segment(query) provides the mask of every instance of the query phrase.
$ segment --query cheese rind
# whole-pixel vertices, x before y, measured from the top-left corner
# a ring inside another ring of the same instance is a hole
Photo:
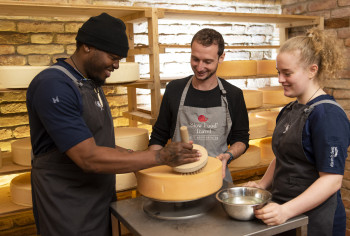
[[[275,60],[258,60],[257,63],[257,74],[260,75],[277,75],[276,62]]]
[[[0,66],[0,88],[26,88],[28,87],[30,83],[37,74],[48,67],[49,66]]]
[[[32,202],[31,183],[31,175],[30,173],[26,173],[17,176],[11,180],[10,185],[11,201],[16,204],[18,205],[27,206],[32,206]]]
[[[24,138],[15,141],[11,143],[12,159],[12,161],[16,164],[24,166],[31,166],[31,153],[32,147],[30,138]]]
[[[149,198],[164,201],[188,201],[198,199],[214,193],[220,189],[222,185],[222,163],[220,160],[213,157],[208,157],[208,161],[206,166],[202,170],[195,174],[190,174],[186,175],[174,172],[171,167],[165,165],[153,167],[136,172],[137,182],[137,190],[143,195]]]
[[[260,160],[260,148],[256,146],[252,145],[250,145],[246,152],[243,154],[238,158],[232,161],[229,165],[230,168],[245,168],[255,166],[259,164]]]
[[[273,87],[269,87],[259,88],[259,90],[263,92],[263,103],[266,104],[284,105],[295,100],[295,98],[291,98],[284,95],[284,90],[282,86],[271,86]]]
[[[272,149],[272,137],[268,137],[266,138],[258,139],[249,141],[249,144],[259,146],[261,151],[261,160],[268,161],[272,161],[275,157],[275,156]]]
[[[137,81],[140,77],[139,68],[139,64],[136,62],[120,62],[119,64],[119,68],[111,73],[111,76],[106,79],[106,83],[108,84],[115,83],[128,83]]]
[[[249,117],[249,134],[250,134],[249,138],[252,139],[262,138],[267,136],[268,134],[268,122],[267,120],[254,117]]]
[[[247,109],[251,109],[261,107],[263,104],[263,92],[258,90],[242,90],[246,106]]]
[[[255,60],[235,60],[233,61],[222,61],[224,62],[218,64],[217,72],[217,76],[221,77],[240,76],[247,76],[256,75],[257,73],[257,64]]]
[[[275,128],[276,124],[276,120],[279,113],[279,111],[264,111],[260,112],[254,113],[256,117],[267,121],[267,129],[268,135],[272,135],[273,132]]]

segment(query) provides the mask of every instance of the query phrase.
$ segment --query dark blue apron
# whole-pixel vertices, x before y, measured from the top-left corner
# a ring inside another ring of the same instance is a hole
[[[39,231],[42,236],[76,236],[80,235],[89,236],[100,236],[111,235],[110,215],[109,208],[110,202],[116,201],[115,188],[115,174],[100,174],[86,173],[73,162],[69,157],[55,149],[47,153],[34,156],[32,168],[33,198],[34,205],[33,209],[39,209],[39,211],[35,212],[36,220],[39,224]],[[60,70],[70,77],[77,86],[81,94],[83,102],[83,117],[87,125],[91,131],[97,145],[114,148],[115,146],[113,122],[108,104],[101,88],[96,88],[94,84],[90,80],[82,81],[77,81],[68,70],[60,66],[56,65],[47,69],[56,69]],[[97,90],[100,94],[100,100],[97,95]]]
[[[271,192],[273,196],[272,200],[278,203],[282,204],[298,196],[302,193],[319,178],[319,174],[314,164],[307,160],[302,143],[302,133],[307,119],[315,106],[322,103],[331,103],[340,106],[332,100],[322,100],[310,106],[293,102],[287,106],[277,123],[272,138],[272,145],[273,151],[276,157],[276,164]],[[319,206],[305,213],[309,218],[308,229],[308,235],[313,236],[320,236],[324,235],[331,236],[333,227],[333,220],[337,204],[336,192]]]

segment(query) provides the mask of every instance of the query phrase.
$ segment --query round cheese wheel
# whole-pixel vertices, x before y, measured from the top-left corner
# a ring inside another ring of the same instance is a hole
[[[1,148],[0,151],[0,168],[2,168],[2,157]]]
[[[261,107],[263,104],[263,95],[262,91],[256,90],[242,90],[246,106],[247,109],[251,109]]]
[[[289,103],[295,100],[295,98],[286,97],[284,94],[284,90],[282,86],[271,86],[273,87],[269,87],[259,88],[259,90],[263,92],[263,103],[266,104],[284,105]]]
[[[254,117],[249,117],[249,130],[250,135],[249,138],[252,139],[262,138],[267,136],[268,134],[268,122],[267,120]]]
[[[258,60],[257,63],[257,74],[260,75],[277,75],[276,62],[275,60]]]
[[[115,143],[116,145],[127,149],[131,149],[135,151],[145,151],[148,147],[148,140],[149,142],[148,130],[146,129],[134,127],[120,127],[114,128],[115,134]],[[137,187],[137,182],[136,177],[134,173],[130,172],[131,173],[116,174],[116,191],[118,192],[123,191]]]
[[[137,190],[143,195],[149,198],[162,201],[187,201],[199,199],[214,193],[220,189],[222,185],[222,163],[220,160],[213,157],[208,157],[208,161],[205,167],[195,174],[182,174],[173,171],[171,167],[165,165],[153,167],[136,172],[137,182]]]
[[[245,168],[255,166],[259,164],[260,160],[260,148],[256,146],[252,145],[250,145],[246,152],[243,154],[238,158],[232,161],[229,165],[230,168]]]
[[[258,118],[263,119],[267,121],[267,129],[268,135],[272,135],[273,132],[275,128],[276,124],[276,119],[279,113],[279,111],[264,111],[260,112],[254,113],[256,118]]]
[[[108,84],[113,83],[128,83],[137,81],[140,77],[139,68],[139,64],[136,62],[120,62],[119,64],[119,68],[115,70],[112,72],[110,77],[106,79],[106,83]]]
[[[255,60],[236,60],[234,61],[222,61],[224,62],[218,64],[217,72],[217,76],[221,77],[240,76],[247,76],[256,75],[257,73],[257,65]]]
[[[0,66],[0,88],[27,88],[32,80],[38,73],[47,68],[49,67],[47,66]]]
[[[30,138],[28,137],[29,138],[25,138],[18,140],[17,140],[11,143],[12,157],[12,161],[16,164],[24,166],[31,166],[31,152],[32,148]]]
[[[29,173],[24,173],[26,174],[21,174],[12,179],[10,183],[10,187],[11,201],[16,204],[18,205],[27,206],[32,206],[32,202],[31,183],[31,174]]]
[[[268,137],[261,140],[259,145],[261,150],[261,159],[266,160],[272,161],[274,158],[275,157],[273,152],[272,149],[272,137]]]

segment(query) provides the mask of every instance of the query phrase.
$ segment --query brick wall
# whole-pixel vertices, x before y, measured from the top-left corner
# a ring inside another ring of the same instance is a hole
[[[350,119],[350,64],[348,63],[350,60],[350,5],[350,1],[346,0],[311,0],[307,1],[301,0],[282,0],[282,14],[289,14],[314,15],[323,16],[325,19],[325,30],[330,31],[338,36],[339,40],[343,41],[346,48],[345,54],[347,59],[346,68],[341,73],[341,78],[326,85],[326,92],[334,96],[336,100],[340,103],[345,110]],[[346,208],[347,218],[347,235],[350,235],[350,161],[349,158],[346,162],[346,168],[344,176],[343,185],[341,192],[342,194],[344,204]],[[292,35],[301,33],[300,32],[291,32]],[[348,149],[348,157],[350,153],[350,149]]]

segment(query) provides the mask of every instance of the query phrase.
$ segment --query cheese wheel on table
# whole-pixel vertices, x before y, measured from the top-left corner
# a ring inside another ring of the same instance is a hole
[[[217,72],[217,76],[220,77],[241,76],[249,76],[256,75],[257,69],[257,65],[255,60],[236,60],[234,61],[222,61],[224,62],[218,64]]]
[[[31,174],[29,173],[25,173],[19,175],[12,179],[10,183],[10,187],[11,201],[14,203],[18,205],[27,206],[32,206],[32,202],[31,183]]]
[[[243,168],[252,167],[258,165],[260,162],[260,149],[259,147],[254,145],[250,145],[246,152],[236,159],[232,161],[229,165],[229,168]]]
[[[277,75],[276,62],[275,60],[257,60],[257,74],[260,75]]]
[[[119,64],[119,68],[111,73],[110,77],[107,78],[106,81],[107,84],[116,83],[129,83],[137,81],[140,77],[139,68],[139,64],[136,62],[120,62]]]
[[[218,159],[209,156],[206,166],[197,173],[191,174],[183,174],[173,171],[172,167],[164,165],[146,169],[136,172],[137,182],[137,190],[144,196],[153,199],[163,201],[188,201],[202,198],[214,193],[220,189],[222,185],[222,162]]]
[[[246,106],[247,109],[251,109],[261,107],[263,104],[263,95],[262,91],[256,90],[242,90]]]
[[[118,146],[136,151],[143,151],[147,149],[149,140],[148,131],[149,130],[141,128],[133,127],[120,127],[114,128],[115,134],[115,144]],[[130,189],[135,188],[137,184],[137,181],[134,173],[124,173],[122,174],[116,174],[116,191],[118,192]]]
[[[269,87],[259,88],[259,90],[263,92],[263,103],[266,104],[285,105],[297,99],[295,98],[291,98],[284,95],[284,90],[282,86],[271,86],[273,87]]]
[[[249,116],[249,134],[250,134],[249,138],[252,139],[262,138],[267,136],[268,134],[268,122],[267,120],[254,117]]]
[[[24,166],[31,166],[31,152],[32,150],[31,141],[29,137],[27,138],[25,138],[17,140],[11,143],[12,157],[12,161],[16,164]]]

